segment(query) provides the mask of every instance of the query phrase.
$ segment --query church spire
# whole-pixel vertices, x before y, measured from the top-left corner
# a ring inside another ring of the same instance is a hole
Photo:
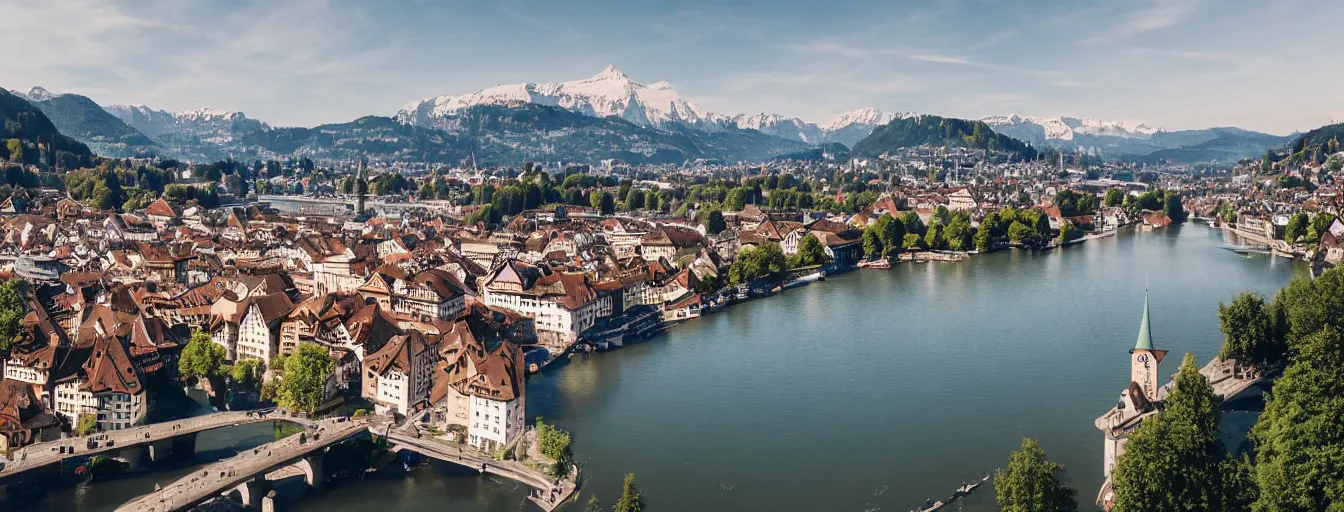
[[[1134,350],[1148,350],[1150,351],[1154,349],[1151,338],[1149,308],[1148,293],[1145,288],[1145,300],[1141,322],[1136,344]]]

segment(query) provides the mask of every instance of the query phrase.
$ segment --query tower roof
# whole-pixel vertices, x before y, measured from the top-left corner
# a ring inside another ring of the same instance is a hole
[[[1145,299],[1143,312],[1139,331],[1136,343],[1134,349],[1137,350],[1141,349],[1150,351],[1154,349],[1151,338],[1149,307],[1147,290],[1145,293]]]

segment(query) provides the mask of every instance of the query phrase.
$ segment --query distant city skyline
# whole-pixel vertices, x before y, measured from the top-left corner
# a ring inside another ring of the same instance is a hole
[[[85,95],[102,104],[140,104],[173,111],[203,108],[238,111],[280,127],[342,122],[364,115],[392,115],[404,104],[430,96],[467,93],[499,84],[574,80],[593,75],[610,63],[641,83],[665,81],[699,107],[725,114],[775,113],[822,124],[840,113],[863,107],[971,118],[1014,113],[1138,122],[1171,130],[1229,126],[1280,134],[1308,130],[1344,117],[1344,97],[1334,91],[1344,72],[1321,58],[1337,43],[1333,21],[1344,15],[1344,4],[1323,1],[1285,0],[1279,2],[1172,0],[1137,2],[1020,2],[965,0],[935,3],[838,0],[797,5],[752,0],[730,3],[690,0],[658,6],[592,2],[368,2],[328,0],[214,2],[53,0],[0,4],[1,45],[15,50],[0,62],[0,87],[24,91],[33,86]]]

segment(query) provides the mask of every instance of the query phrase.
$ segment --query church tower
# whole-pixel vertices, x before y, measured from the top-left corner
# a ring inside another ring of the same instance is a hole
[[[1147,292],[1145,289],[1145,302],[1138,336],[1135,347],[1130,351],[1131,357],[1131,381],[1136,384],[1150,402],[1158,402],[1157,391],[1160,387],[1159,380],[1159,364],[1168,351],[1155,349],[1151,340],[1149,305]]]
[[[361,156],[355,179],[355,184],[357,199],[355,213],[356,217],[364,215],[365,201],[365,197],[367,190],[367,175],[366,158]]]

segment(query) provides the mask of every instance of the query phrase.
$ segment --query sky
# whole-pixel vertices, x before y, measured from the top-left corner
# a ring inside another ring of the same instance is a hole
[[[574,80],[594,75],[611,63],[639,83],[670,82],[687,101],[724,114],[770,112],[822,123],[843,112],[862,107],[960,117],[1019,114],[1135,121],[1171,130],[1232,126],[1284,135],[1344,119],[1344,68],[1331,60],[1341,40],[1336,20],[1344,18],[1344,2],[1325,0],[952,0],[948,1],[832,0],[529,1],[333,0],[0,0],[0,47],[10,49],[0,63],[0,87],[24,91],[33,86],[86,95],[101,104],[141,104],[172,111],[205,107],[242,112],[281,127],[348,121],[364,115],[393,115],[402,105],[429,96],[466,93],[498,84]]]

